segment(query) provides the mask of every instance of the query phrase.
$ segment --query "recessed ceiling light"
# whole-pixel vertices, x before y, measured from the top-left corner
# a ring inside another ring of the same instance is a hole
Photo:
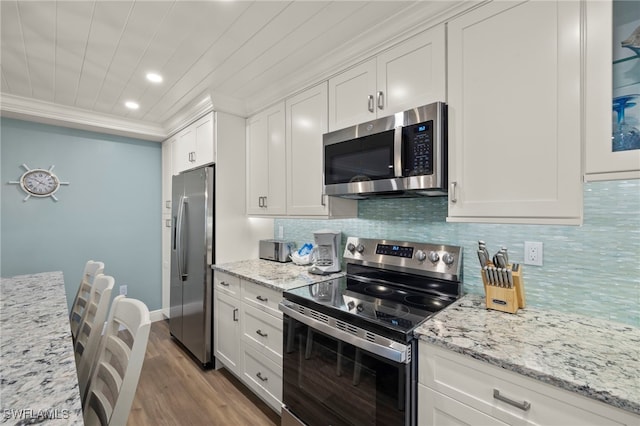
[[[159,83],[163,81],[163,80],[162,76],[158,74],[153,72],[149,72],[148,74],[147,72],[146,78],[150,81],[154,83]]]
[[[137,109],[139,108],[139,104],[133,101],[127,101],[126,103],[125,101],[125,106],[130,109]]]

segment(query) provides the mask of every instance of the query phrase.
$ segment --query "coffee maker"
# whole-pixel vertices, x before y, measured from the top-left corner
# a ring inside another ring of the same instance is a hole
[[[325,275],[341,271],[340,261],[338,254],[340,249],[341,241],[341,232],[328,230],[320,230],[315,232],[314,233],[315,250],[314,257],[315,257],[314,264],[309,270],[309,272],[314,274]]]

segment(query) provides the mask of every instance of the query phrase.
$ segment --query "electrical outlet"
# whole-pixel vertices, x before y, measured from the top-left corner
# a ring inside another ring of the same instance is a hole
[[[529,242],[525,241],[524,246],[524,264],[528,265],[543,266],[543,242]]]
[[[119,288],[119,294],[122,295],[126,296],[127,294],[127,285],[121,285]]]

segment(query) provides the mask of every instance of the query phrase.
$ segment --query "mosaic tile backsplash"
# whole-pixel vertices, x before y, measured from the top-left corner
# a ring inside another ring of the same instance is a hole
[[[546,309],[576,313],[628,324],[640,327],[640,180],[593,182],[584,185],[584,222],[582,226],[446,223],[447,197],[359,201],[359,218],[335,220],[276,219],[274,228],[276,233],[282,225],[285,238],[294,241],[300,246],[306,242],[313,242],[313,232],[322,229],[341,230],[343,248],[347,236],[352,236],[450,244],[462,246],[464,251],[464,286],[467,293],[484,294],[476,252],[478,240],[484,240],[492,256],[502,245],[507,246],[512,262],[523,263],[524,241],[538,241],[543,243],[543,266],[523,265],[527,305]]]

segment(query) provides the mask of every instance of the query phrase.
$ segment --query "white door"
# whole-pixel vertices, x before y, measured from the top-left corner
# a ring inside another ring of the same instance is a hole
[[[328,104],[327,83],[324,82],[286,100],[286,130],[287,152],[287,215],[326,215],[328,211],[323,193],[323,151],[322,136],[328,130],[327,116]]]
[[[451,21],[448,26],[449,162],[449,220],[536,223],[580,223],[582,211],[580,116],[581,65],[580,52],[580,6],[578,2],[533,1],[524,3],[496,2],[480,7]]]
[[[376,118],[375,96],[376,92],[376,60],[372,59],[340,74],[329,80],[328,84],[329,90],[329,132],[346,127],[362,123]]]
[[[222,292],[216,291],[215,308],[215,326],[214,335],[216,351],[215,355],[228,369],[237,374],[241,374],[239,366],[240,356],[240,335],[241,331],[240,324],[239,300],[233,298]]]
[[[438,101],[446,102],[446,67],[445,44],[445,25],[440,25],[424,32],[379,55],[377,59],[377,85],[376,102],[377,116],[382,117],[390,115],[423,105]]]

